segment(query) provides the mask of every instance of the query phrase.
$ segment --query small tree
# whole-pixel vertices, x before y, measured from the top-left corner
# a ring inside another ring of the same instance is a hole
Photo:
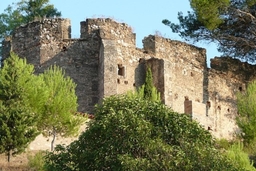
[[[249,145],[253,143],[255,143],[256,137],[256,91],[256,81],[252,81],[248,86],[245,92],[239,92],[237,95],[237,102],[238,112],[239,114],[236,119],[238,125],[242,132],[241,137],[244,139],[245,145]]]
[[[0,153],[6,153],[10,162],[10,156],[23,152],[32,140],[33,141],[38,134],[38,132],[36,128],[36,124],[39,117],[38,113],[37,113],[40,108],[38,108],[42,103],[44,96],[41,92],[43,88],[43,81],[37,78],[33,73],[33,66],[26,63],[26,60],[20,59],[13,53],[11,53],[11,56],[5,60],[3,68],[0,71],[0,138]]]
[[[76,85],[69,77],[65,77],[63,70],[56,66],[53,66],[44,72],[40,77],[42,77],[45,83],[48,88],[48,98],[44,106],[40,120],[38,126],[39,130],[43,132],[43,135],[47,136],[52,135],[53,137],[51,144],[51,150],[55,149],[54,148],[54,142],[57,135],[60,135],[65,137],[68,136],[76,135],[80,126],[83,121],[82,117],[75,116],[77,109],[78,104],[77,103],[77,97],[75,93],[75,89]]]
[[[147,66],[146,79],[145,77],[145,82],[142,86],[138,88],[137,93],[139,96],[152,101],[161,101],[160,94],[157,90],[155,86],[153,84],[153,78],[151,69],[148,67]]]

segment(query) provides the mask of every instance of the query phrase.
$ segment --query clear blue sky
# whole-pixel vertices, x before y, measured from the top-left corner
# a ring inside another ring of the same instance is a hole
[[[112,18],[119,22],[124,22],[131,26],[136,34],[137,47],[142,47],[142,39],[146,36],[150,34],[155,34],[156,31],[161,33],[162,36],[168,38],[175,40],[183,40],[176,34],[172,33],[171,29],[160,22],[164,19],[168,19],[176,23],[177,23],[177,13],[181,11],[186,14],[186,12],[190,10],[189,0],[132,0],[50,0],[50,3],[55,5],[54,6],[62,13],[62,17],[71,19],[72,27],[72,37],[79,37],[80,33],[80,21],[83,21],[87,18],[107,17]],[[202,47],[207,49],[208,60],[215,56],[219,56],[215,45],[209,45],[205,43],[203,44],[196,44],[197,46]],[[10,4],[21,0],[0,0],[0,13],[4,12],[4,9]]]

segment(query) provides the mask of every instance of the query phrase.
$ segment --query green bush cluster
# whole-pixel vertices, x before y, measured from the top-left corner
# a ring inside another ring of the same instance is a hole
[[[225,170],[236,171],[246,170],[237,165],[214,147],[214,142],[209,132],[205,130],[189,117],[187,115],[175,113],[171,109],[160,103],[143,99],[136,96],[119,95],[110,97],[104,100],[102,104],[96,107],[95,120],[91,122],[89,128],[75,141],[66,147],[60,146],[56,147],[55,152],[51,152],[47,154],[45,160],[47,170],[90,170],[88,171],[97,170],[160,170],[171,170],[175,171],[198,170],[208,170],[221,171]]]

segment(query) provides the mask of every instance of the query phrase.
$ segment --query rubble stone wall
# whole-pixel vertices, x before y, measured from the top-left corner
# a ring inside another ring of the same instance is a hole
[[[231,139],[237,130],[237,127],[234,120],[237,114],[236,101],[236,93],[239,91],[244,91],[248,83],[255,78],[255,66],[244,62],[226,57],[211,59],[211,68],[207,68],[206,61],[206,50],[183,42],[172,40],[157,36],[150,35],[143,40],[144,47],[141,49],[135,47],[136,36],[131,27],[124,23],[118,23],[111,19],[88,19],[80,23],[81,29],[81,34],[79,39],[74,39],[70,38],[70,30],[71,32],[70,19],[45,19],[41,21],[36,21],[20,27],[14,33],[12,39],[4,41],[3,59],[7,58],[10,50],[27,59],[29,63],[34,64],[37,75],[52,65],[57,65],[63,68],[67,76],[71,77],[77,85],[76,92],[78,96],[79,110],[81,112],[93,113],[94,104],[100,103],[103,98],[111,95],[124,93],[130,90],[134,90],[143,84],[145,80],[146,67],[150,67],[152,71],[154,83],[161,95],[162,101],[176,112],[189,114],[192,118],[196,120],[218,138],[226,138]]]

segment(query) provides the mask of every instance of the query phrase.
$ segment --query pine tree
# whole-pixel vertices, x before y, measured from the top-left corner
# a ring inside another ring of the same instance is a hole
[[[156,88],[153,84],[153,78],[151,69],[148,67],[147,66],[146,79],[145,77],[145,82],[137,91],[137,95],[140,97],[142,97],[148,100],[155,101],[161,101],[160,95],[160,91],[159,93]]]
[[[38,134],[36,127],[37,119],[40,117],[36,114],[40,108],[37,108],[39,104],[43,98],[43,96],[40,92],[40,90],[43,86],[41,81],[33,74],[34,70],[33,66],[26,63],[26,60],[20,59],[13,53],[11,53],[9,58],[5,60],[3,68],[1,68],[0,73],[0,153],[6,153],[9,162],[11,155],[14,155],[23,152],[32,140],[33,141]]]
[[[153,79],[151,70],[148,66],[147,69],[145,81],[144,96],[146,99],[150,99],[152,96],[153,80]]]
[[[70,77],[65,77],[64,71],[60,68],[56,66],[53,66],[40,75],[43,79],[45,83],[48,88],[48,98],[44,106],[38,127],[38,128],[45,136],[49,136],[49,132],[53,138],[51,144],[51,150],[55,149],[54,148],[54,142],[57,135],[60,135],[65,137],[68,136],[76,135],[80,126],[84,120],[83,118],[74,115],[77,111],[77,97],[75,93],[75,89],[76,85],[75,84]]]
[[[188,11],[186,15],[182,12],[179,12],[177,17],[180,23],[176,24],[174,22],[167,19],[162,21],[165,25],[169,26],[174,33],[178,33],[180,37],[187,41],[196,42],[203,42],[216,43],[218,51],[223,55],[220,56],[228,56],[239,59],[243,61],[256,62],[256,40],[256,25],[254,24],[256,21],[256,0],[189,0],[192,11]]]

